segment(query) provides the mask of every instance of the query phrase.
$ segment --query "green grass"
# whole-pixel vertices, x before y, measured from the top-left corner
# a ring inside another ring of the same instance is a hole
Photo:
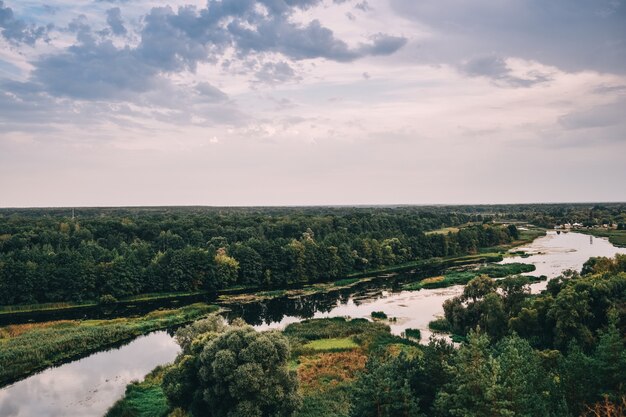
[[[351,285],[357,282],[359,282],[359,279],[357,278],[349,278],[340,280],[334,282],[334,286],[340,287],[345,286]]]
[[[91,300],[79,303],[69,302],[39,303],[41,304],[25,304],[6,306],[0,306],[0,315],[5,314],[7,315],[34,312],[49,312],[53,311],[81,309],[93,307],[100,305],[100,301]],[[135,296],[127,297],[117,300],[113,299],[110,304],[124,304],[148,302],[171,300],[208,294],[206,291],[196,291],[194,292],[181,292],[159,293],[151,293],[139,294]]]
[[[414,291],[424,289],[444,288],[456,285],[464,285],[473,279],[482,275],[486,275],[492,278],[501,278],[513,275],[517,275],[534,271],[536,268],[533,264],[514,263],[509,264],[489,264],[473,270],[459,271],[453,271],[446,273],[443,277],[436,277],[424,279],[418,282],[408,283],[403,286],[403,290]]]
[[[218,310],[216,306],[199,303],[174,310],[156,310],[142,317],[107,320],[69,321],[47,324],[32,324],[8,326],[0,329],[0,352],[0,387],[38,371],[84,355],[114,344],[128,340],[143,334],[192,321]]]
[[[34,311],[38,311],[59,310],[77,308],[91,307],[96,305],[96,302],[84,303],[57,302],[53,303],[29,304],[24,304],[5,306],[0,306],[0,314],[10,314],[27,312]]]
[[[164,367],[157,367],[141,382],[133,382],[126,387],[125,396],[111,407],[105,417],[164,417],[168,415],[169,411],[169,406],[161,385]]]
[[[342,317],[337,317],[328,319],[318,320],[312,319],[288,325],[283,332],[287,336],[291,338],[298,339],[307,340],[307,341],[325,338],[333,338],[346,337],[361,333],[373,325],[381,326],[378,324],[372,323],[365,319],[355,319],[349,320]]]
[[[335,352],[349,350],[354,349],[360,346],[351,339],[353,338],[332,338],[330,339],[324,339],[314,340],[302,346],[302,350],[309,350],[327,352]]]

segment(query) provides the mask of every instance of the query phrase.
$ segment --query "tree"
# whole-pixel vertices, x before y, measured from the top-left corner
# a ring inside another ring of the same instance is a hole
[[[217,288],[223,288],[236,282],[239,268],[239,262],[235,259],[227,255],[225,248],[220,248],[215,256]]]
[[[410,360],[403,355],[389,359],[385,361],[374,357],[368,362],[366,370],[357,381],[354,386],[351,415],[355,417],[415,417],[424,416],[420,412],[417,399],[413,394],[410,383],[412,375],[416,371],[412,368],[420,367],[416,360]]]
[[[489,338],[485,335],[472,331],[468,334],[468,343],[460,348],[448,370],[452,377],[450,383],[446,384],[436,400],[436,408],[441,416],[467,417],[484,416],[502,417],[515,415],[509,410],[510,402],[506,399],[504,389],[499,382],[501,370],[498,361],[494,358],[489,350]]]
[[[557,395],[555,385],[550,381],[554,380],[542,366],[539,356],[532,348],[528,342],[515,335],[504,339],[497,346],[498,355],[497,360],[501,370],[499,383],[502,387],[504,396],[509,404],[509,408],[516,416],[523,417],[563,415],[563,398]]]
[[[302,403],[297,390],[297,381],[295,373],[289,371],[287,365],[290,353],[288,340],[278,332],[257,332],[251,327],[233,328],[214,339],[208,341],[199,357],[200,369],[200,387],[208,415],[212,417],[275,417],[292,416]]]

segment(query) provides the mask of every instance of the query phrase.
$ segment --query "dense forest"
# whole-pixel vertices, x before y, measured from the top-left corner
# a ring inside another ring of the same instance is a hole
[[[544,226],[577,221],[596,224],[625,222],[623,204],[603,205],[466,206],[327,208],[156,208],[30,209],[0,209],[0,304],[5,305],[63,301],[110,300],[142,293],[214,290],[237,286],[274,287],[339,279],[349,274],[424,259],[475,253],[481,249],[507,243],[517,238],[517,227],[501,223],[514,220]],[[434,230],[463,225],[455,232],[427,233]]]

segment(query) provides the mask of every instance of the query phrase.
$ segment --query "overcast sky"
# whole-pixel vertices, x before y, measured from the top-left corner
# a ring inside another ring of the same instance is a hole
[[[0,206],[393,204],[609,201],[626,201],[626,0],[208,0],[84,0],[0,0]]]

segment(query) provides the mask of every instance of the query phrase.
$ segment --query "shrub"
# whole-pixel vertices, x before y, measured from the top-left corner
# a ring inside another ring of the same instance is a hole
[[[371,313],[371,317],[374,319],[386,320],[388,318],[387,314],[381,311],[375,311]]]
[[[429,322],[429,329],[433,331],[434,332],[439,332],[446,333],[450,331],[450,325],[447,319],[443,318],[439,318]]]

